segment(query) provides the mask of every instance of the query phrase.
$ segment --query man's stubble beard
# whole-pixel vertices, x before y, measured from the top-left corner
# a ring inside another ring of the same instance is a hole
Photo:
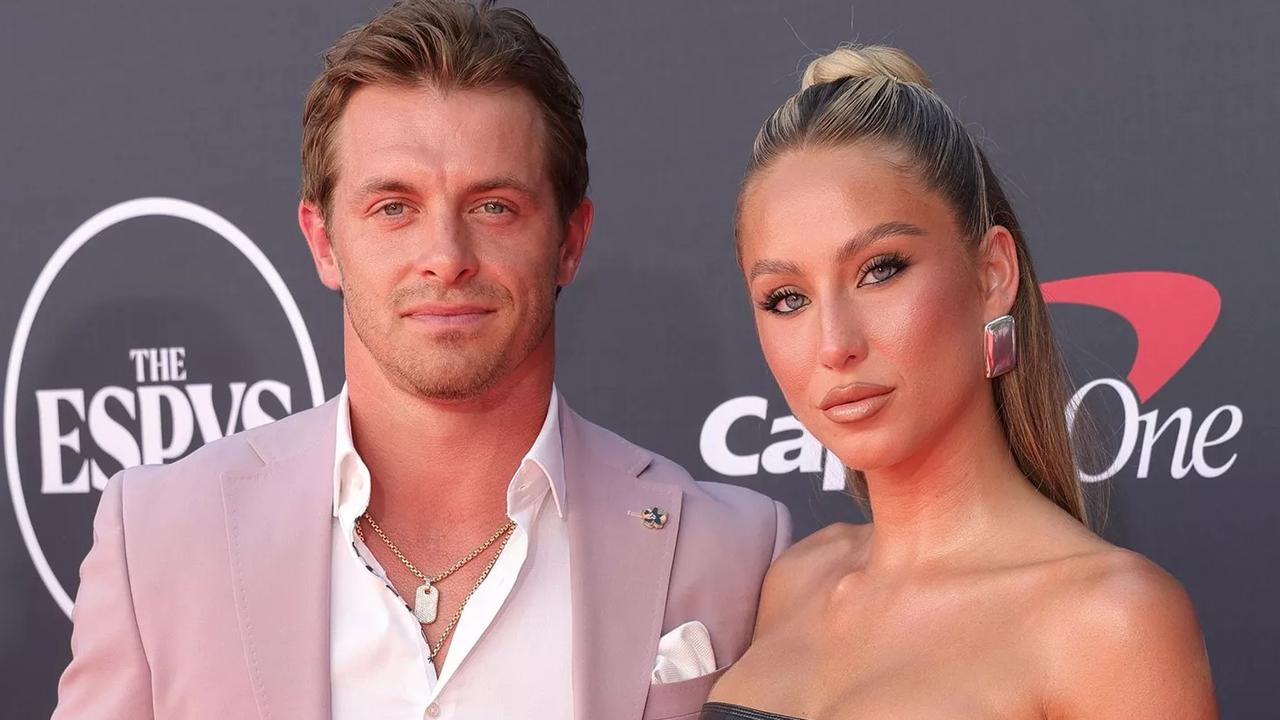
[[[371,309],[360,292],[344,286],[342,298],[355,333],[381,370],[395,383],[426,399],[441,401],[465,401],[481,396],[495,387],[539,346],[551,329],[554,317],[555,294],[537,297],[526,322],[506,339],[508,343],[492,348],[478,348],[473,352],[467,352],[467,343],[480,344],[461,332],[440,333],[427,352],[416,352],[411,348],[391,342],[391,333],[377,333],[376,311]],[[513,305],[510,294],[503,291],[502,309],[509,311]],[[395,314],[391,313],[392,323],[397,322]]]

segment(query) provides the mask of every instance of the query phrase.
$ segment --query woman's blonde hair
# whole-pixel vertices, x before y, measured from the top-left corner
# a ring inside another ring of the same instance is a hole
[[[1014,238],[1019,270],[1019,285],[1010,313],[1016,319],[1018,360],[1016,368],[992,381],[995,404],[1001,425],[1019,468],[1040,492],[1083,523],[1089,524],[1065,413],[1068,387],[1062,359],[1052,332],[1046,306],[1018,220],[985,155],[963,124],[932,88],[929,78],[914,60],[899,49],[883,46],[844,46],[811,62],[804,73],[801,90],[782,104],[766,121],[756,137],[739,201],[739,220],[743,198],[752,177],[785,153],[796,149],[870,143],[883,146],[905,160],[907,170],[949,202],[973,250],[993,225],[1005,226]],[[851,492],[865,501],[867,492],[865,476],[850,468],[847,472]]]

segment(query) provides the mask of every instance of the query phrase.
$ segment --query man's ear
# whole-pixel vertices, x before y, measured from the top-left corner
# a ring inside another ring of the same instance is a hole
[[[594,206],[590,198],[585,198],[582,202],[571,214],[566,223],[565,237],[560,247],[556,281],[559,288],[567,287],[574,279],[579,270],[594,218]]]
[[[984,307],[984,316],[988,321],[1009,313],[1016,297],[1020,280],[1020,269],[1016,244],[1011,232],[1004,226],[997,225],[990,228],[984,236],[979,246],[977,267],[979,275],[978,279]]]
[[[299,203],[298,218],[300,227],[309,247],[320,280],[327,288],[340,291],[342,287],[342,278],[341,271],[325,221],[323,212],[314,202],[304,200]]]

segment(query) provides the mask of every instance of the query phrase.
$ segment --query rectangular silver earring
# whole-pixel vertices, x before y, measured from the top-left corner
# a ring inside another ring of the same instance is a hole
[[[1004,315],[987,323],[984,329],[985,375],[988,379],[1005,374],[1017,365],[1017,352],[1015,319],[1010,315]]]

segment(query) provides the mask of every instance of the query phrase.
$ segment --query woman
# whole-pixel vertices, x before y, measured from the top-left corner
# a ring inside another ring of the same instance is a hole
[[[983,154],[913,60],[893,48],[838,49],[808,66],[801,91],[776,111],[760,130],[741,193],[737,221],[738,251],[765,356],[793,412],[849,469],[851,487],[866,501],[873,523],[830,526],[799,543],[780,558],[765,581],[753,646],[716,686],[702,718],[915,718],[1216,718],[1216,704],[1202,636],[1186,593],[1175,580],[1143,557],[1112,546],[1089,531],[1064,416],[1066,385],[1044,303],[1017,220]]]

